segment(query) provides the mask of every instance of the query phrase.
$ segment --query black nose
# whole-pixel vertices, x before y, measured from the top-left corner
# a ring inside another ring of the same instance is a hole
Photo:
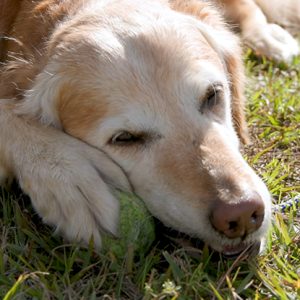
[[[259,229],[263,221],[264,217],[264,204],[261,198],[258,194],[254,194],[256,195],[250,199],[245,200],[235,203],[228,203],[221,200],[216,201],[210,218],[210,222],[215,229],[222,234],[231,239],[237,238],[239,237],[243,239],[249,234]]]

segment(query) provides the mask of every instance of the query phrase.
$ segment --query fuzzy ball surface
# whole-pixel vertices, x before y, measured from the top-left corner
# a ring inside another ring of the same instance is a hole
[[[155,227],[153,217],[151,216],[142,200],[136,196],[123,193],[120,193],[119,199],[120,201],[119,235],[118,239],[108,236],[103,237],[103,247],[104,251],[112,255],[117,259],[124,259],[127,255],[142,256],[149,250],[149,248],[155,239]]]

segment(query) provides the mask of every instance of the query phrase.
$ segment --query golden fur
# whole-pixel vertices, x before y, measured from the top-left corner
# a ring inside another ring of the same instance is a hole
[[[239,151],[239,141],[246,143],[248,138],[244,112],[244,75],[238,38],[226,26],[216,6],[223,7],[225,16],[240,25],[243,38],[259,52],[280,60],[288,60],[299,51],[292,37],[281,28],[273,30],[271,35],[284,32],[283,44],[273,50],[267,20],[254,1],[215,1],[210,5],[205,1],[186,0],[158,1],[30,0],[5,0],[0,3],[0,56],[2,64],[0,79],[0,181],[5,182],[10,175],[16,177],[25,193],[31,197],[33,205],[45,222],[53,225],[69,239],[87,243],[92,235],[96,246],[100,247],[102,233],[117,234],[119,204],[114,195],[115,189],[135,192],[143,198],[150,211],[167,225],[207,241],[214,248],[222,252],[226,247],[252,243],[264,236],[270,220],[270,196],[264,184],[243,159]],[[241,238],[231,239],[217,232],[210,223],[209,217],[217,199],[225,203],[239,203],[257,197],[264,207],[264,221],[258,229]],[[261,24],[267,28],[257,43],[250,31],[257,25],[251,23],[251,16],[255,21],[258,15]]]

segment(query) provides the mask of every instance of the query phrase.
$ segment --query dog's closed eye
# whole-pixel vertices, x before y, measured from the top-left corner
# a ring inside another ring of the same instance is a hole
[[[140,131],[132,132],[125,130],[120,130],[112,136],[108,142],[111,146],[142,146],[146,144],[150,143],[159,139],[163,136],[162,135],[156,132],[148,131],[150,132],[144,131]]]
[[[131,133],[127,131],[121,131],[117,133],[110,139],[109,143],[113,145],[122,146],[126,146],[139,143],[140,144],[144,143],[145,141],[145,135],[144,135],[140,133],[137,134]]]
[[[223,88],[222,84],[218,83],[210,86],[207,90],[201,105],[200,111],[203,113],[206,111],[210,111],[214,112],[215,108],[222,102],[223,96]]]

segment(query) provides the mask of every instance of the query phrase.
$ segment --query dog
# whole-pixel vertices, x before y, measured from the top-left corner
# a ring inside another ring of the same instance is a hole
[[[203,240],[216,250],[228,255],[239,253],[250,245],[259,243],[266,233],[271,220],[271,197],[264,183],[244,160],[240,152],[241,144],[249,142],[244,112],[244,75],[239,40],[225,24],[217,7],[221,1],[213,5],[203,1],[185,0],[181,1],[87,0],[14,0],[1,2],[0,28],[1,32],[0,123],[0,179],[3,184],[13,177],[17,179],[23,191],[30,196],[33,206],[45,223],[52,225],[68,239],[86,244],[92,237],[96,247],[100,249],[103,234],[117,235],[119,208],[115,190],[134,192],[143,199],[150,212],[167,226]],[[283,45],[284,51],[273,51],[271,46],[258,48],[268,56],[288,60],[297,52],[289,43],[293,44],[293,39],[286,31],[287,43]],[[235,22],[234,11],[242,5],[237,1],[222,1],[227,14]],[[243,20],[240,16],[246,40],[251,41]],[[252,7],[258,9],[253,1],[242,1]],[[247,25],[256,32],[258,24]],[[270,31],[274,38],[281,30]],[[271,25],[262,17],[267,29]]]

